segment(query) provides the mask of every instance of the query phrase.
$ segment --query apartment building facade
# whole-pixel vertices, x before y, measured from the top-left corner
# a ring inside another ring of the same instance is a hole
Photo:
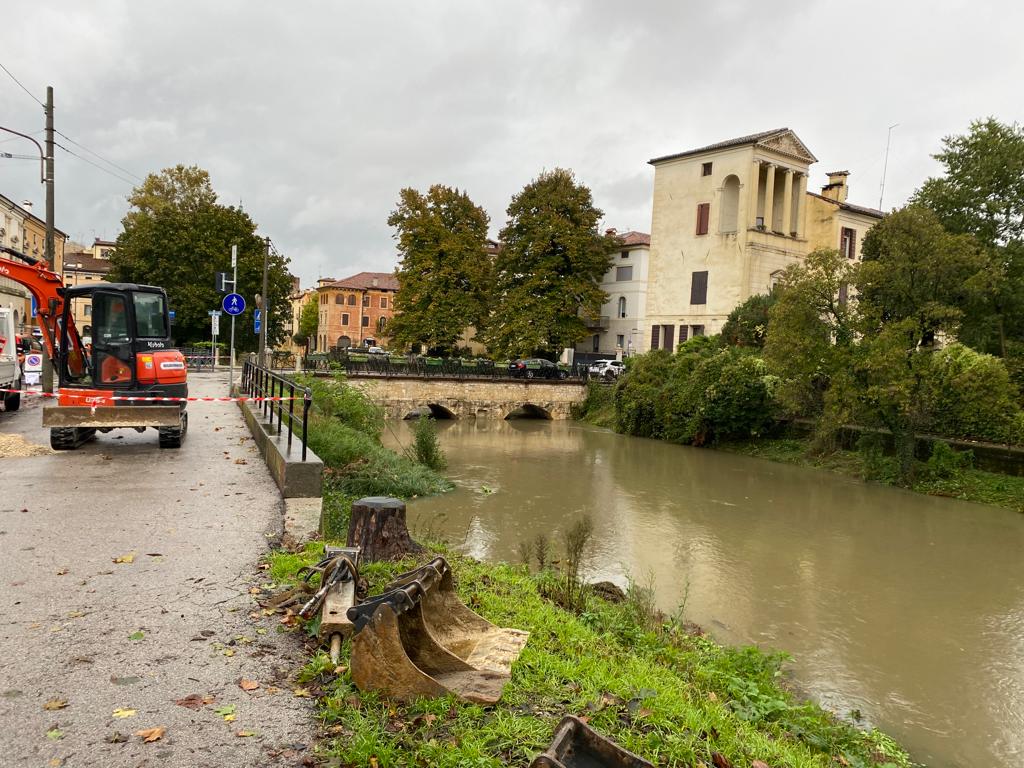
[[[344,348],[386,343],[388,339],[387,327],[394,314],[394,297],[398,289],[398,280],[392,273],[362,272],[342,280],[320,280],[317,287],[318,301],[320,306],[316,349],[321,352],[334,348]]]
[[[622,357],[637,353],[643,349],[647,328],[646,323],[650,234],[630,230],[621,234],[609,229],[609,233],[619,236],[621,246],[613,255],[613,262],[599,285],[609,295],[598,315],[587,319],[590,335],[576,345],[575,352],[606,357]]]

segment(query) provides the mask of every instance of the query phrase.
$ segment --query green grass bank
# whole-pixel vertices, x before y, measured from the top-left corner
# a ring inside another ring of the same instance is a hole
[[[391,767],[408,766],[525,766],[549,744],[555,726],[564,714],[582,715],[595,728],[658,765],[750,768],[900,767],[912,765],[906,753],[888,737],[874,730],[862,730],[787,691],[783,655],[719,645],[677,616],[655,614],[649,591],[631,587],[624,602],[613,603],[587,591],[570,611],[554,600],[562,577],[548,565],[533,574],[526,565],[486,564],[458,557],[439,544],[430,548],[451,560],[460,594],[465,603],[498,625],[526,629],[532,634],[501,700],[493,708],[464,703],[451,696],[403,705],[358,690],[349,676],[348,643],[337,668],[321,650],[298,673],[298,684],[318,697],[321,728],[318,755],[326,765]],[[344,542],[352,500],[369,494],[407,498],[444,492],[453,486],[443,476],[414,460],[414,446],[403,456],[383,448],[378,439],[384,424],[379,410],[340,379],[311,379],[315,405],[310,427],[310,444],[326,463],[324,539]],[[297,569],[317,560],[323,545],[316,541],[299,553],[275,552],[270,557],[270,576],[278,586],[294,583]],[[363,570],[374,595],[396,574],[430,559],[426,555],[418,561],[368,564]],[[315,624],[297,622],[280,629],[315,634]]]

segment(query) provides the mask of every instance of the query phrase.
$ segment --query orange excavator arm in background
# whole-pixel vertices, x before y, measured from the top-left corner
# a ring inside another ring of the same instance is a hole
[[[59,354],[60,322],[64,306],[64,285],[60,276],[47,268],[44,261],[18,252],[5,246],[0,246],[0,276],[11,279],[27,288],[35,300],[36,316],[42,331],[44,345],[51,360],[56,360]],[[80,374],[84,369],[85,357],[82,343],[73,319],[69,316],[68,338],[71,346],[67,351],[69,371]],[[29,263],[24,263],[16,259],[22,259]],[[6,256],[17,257],[12,259]]]

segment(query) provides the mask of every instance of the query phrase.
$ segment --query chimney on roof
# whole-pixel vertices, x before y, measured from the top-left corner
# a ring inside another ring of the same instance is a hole
[[[23,208],[31,213],[33,206],[33,201],[25,199],[21,201],[21,205]]]
[[[614,228],[607,228],[605,234],[611,236],[616,236],[618,231]]]
[[[828,172],[829,183],[822,187],[822,196],[840,203],[846,202],[848,195],[848,190],[847,177],[850,175],[848,170],[835,171]]]

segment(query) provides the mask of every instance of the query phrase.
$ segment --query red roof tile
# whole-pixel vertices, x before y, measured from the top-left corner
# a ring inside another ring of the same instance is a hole
[[[327,287],[347,288],[357,290],[365,290],[374,289],[398,291],[399,282],[393,273],[368,272],[362,272],[355,275],[327,284]]]

